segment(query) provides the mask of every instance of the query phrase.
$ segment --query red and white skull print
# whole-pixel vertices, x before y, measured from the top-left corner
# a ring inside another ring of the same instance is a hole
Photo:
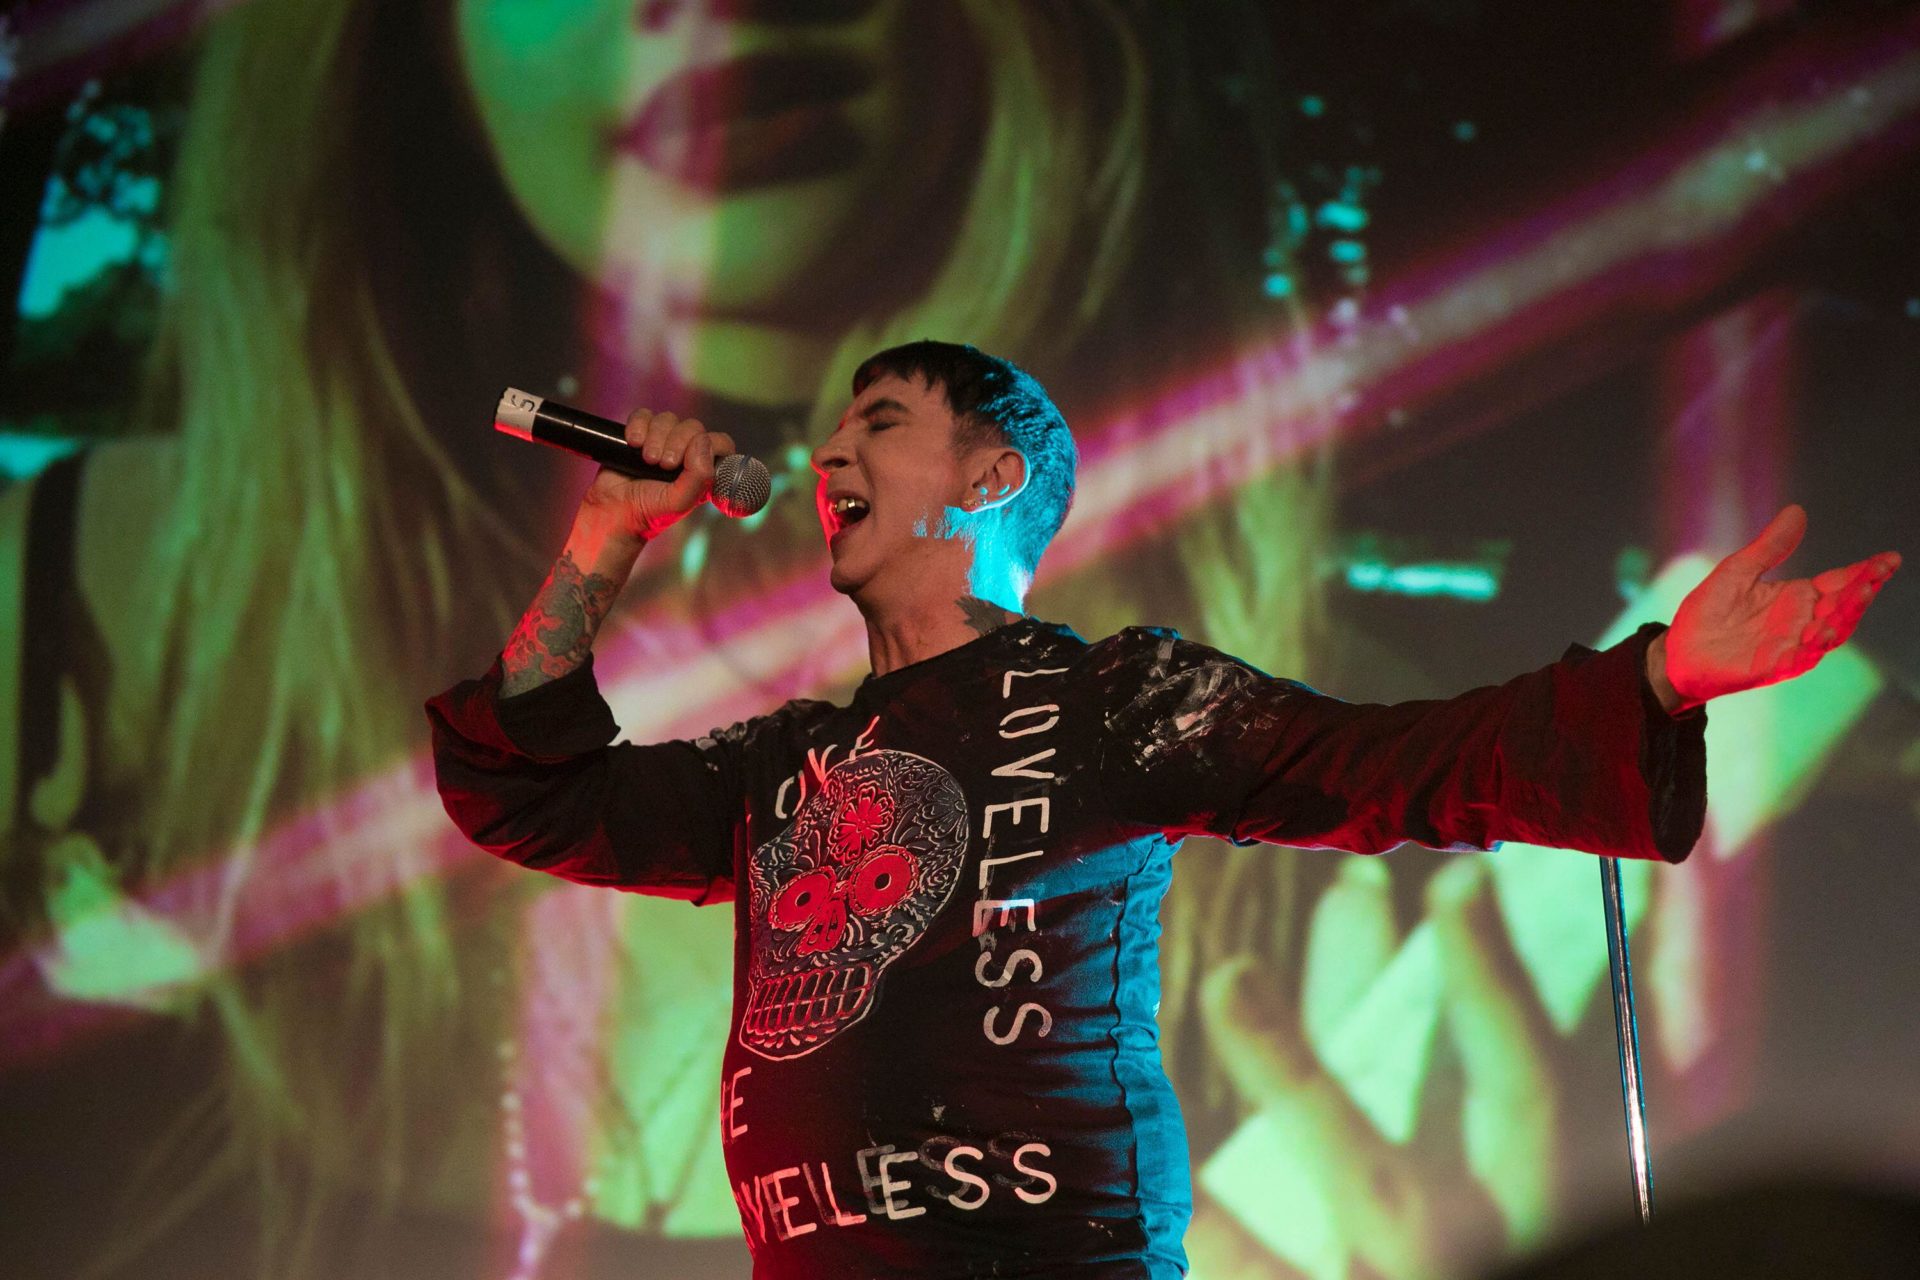
[[[878,998],[883,971],[921,937],[958,882],[969,832],[965,796],[949,771],[922,756],[880,749],[833,765],[785,830],[755,850],[749,864],[751,930],[748,1005],[737,1032],[744,1048],[778,1060],[807,1054],[861,1019]]]

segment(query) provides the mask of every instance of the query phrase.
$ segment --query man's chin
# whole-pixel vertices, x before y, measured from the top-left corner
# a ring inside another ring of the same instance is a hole
[[[867,575],[855,573],[842,562],[836,561],[830,568],[829,579],[831,587],[841,595],[853,596],[865,583]]]

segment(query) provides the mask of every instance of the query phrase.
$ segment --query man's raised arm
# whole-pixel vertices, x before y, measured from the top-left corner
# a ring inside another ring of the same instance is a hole
[[[481,678],[463,681],[427,702],[437,784],[449,815],[470,840],[497,856],[582,883],[609,885],[704,902],[731,897],[731,829],[739,789],[737,743],[722,737],[646,745],[610,745],[618,730],[592,675],[591,644],[645,543],[706,499],[717,454],[732,451],[731,439],[672,416],[637,413],[627,421],[627,437],[651,462],[684,468],[672,483],[631,479],[602,467],[583,500],[564,549],[500,656]]]
[[[1505,682],[1446,698],[1386,704],[1351,704],[1258,670],[1202,645],[1164,635],[1151,650],[1135,640],[1114,650],[1129,694],[1110,703],[1101,778],[1116,818],[1173,833],[1378,854],[1408,840],[1438,848],[1486,848],[1505,839],[1611,855],[1679,861],[1692,848],[1704,816],[1704,715],[1669,716],[1648,686],[1644,653],[1660,628],[1649,627],[1602,654],[1575,645],[1561,661]]]
[[[1602,654],[1576,646],[1558,664],[1448,699],[1356,706],[1271,677],[1223,654],[1166,635],[1149,652],[1137,641],[1118,647],[1102,779],[1118,818],[1172,832],[1380,853],[1408,839],[1436,847],[1484,848],[1504,839],[1608,855],[1681,861],[1699,836],[1705,809],[1704,716],[1696,710],[1713,697],[1793,678],[1846,640],[1901,558],[1891,551],[1801,580],[1761,580],[1792,551],[1805,527],[1805,512],[1789,506],[1749,545],[1727,557],[1682,604],[1670,629],[1651,624]]]
[[[697,420],[639,411],[629,417],[626,426],[627,443],[640,448],[647,462],[669,467],[685,465],[672,483],[631,478],[602,466],[584,496],[564,550],[504,649],[502,696],[512,696],[572,672],[586,660],[592,641],[645,544],[707,499],[713,481],[716,456],[732,452],[734,443],[724,434],[707,432]]]

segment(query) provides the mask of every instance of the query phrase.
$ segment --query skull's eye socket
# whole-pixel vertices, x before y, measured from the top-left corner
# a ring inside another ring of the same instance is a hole
[[[855,910],[862,914],[872,914],[889,910],[900,902],[911,890],[916,862],[910,853],[896,846],[880,849],[862,862],[850,879],[848,895]]]
[[[769,918],[775,926],[784,930],[797,930],[808,926],[820,912],[823,904],[833,896],[833,876],[827,871],[814,871],[795,878],[780,891],[769,909]]]

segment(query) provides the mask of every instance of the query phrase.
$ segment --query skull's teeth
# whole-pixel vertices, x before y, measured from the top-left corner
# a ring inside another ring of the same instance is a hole
[[[767,979],[755,992],[742,1024],[749,1035],[761,1039],[793,1038],[800,1043],[833,1031],[864,1004],[871,981],[871,966],[863,963],[843,968],[821,968]]]

